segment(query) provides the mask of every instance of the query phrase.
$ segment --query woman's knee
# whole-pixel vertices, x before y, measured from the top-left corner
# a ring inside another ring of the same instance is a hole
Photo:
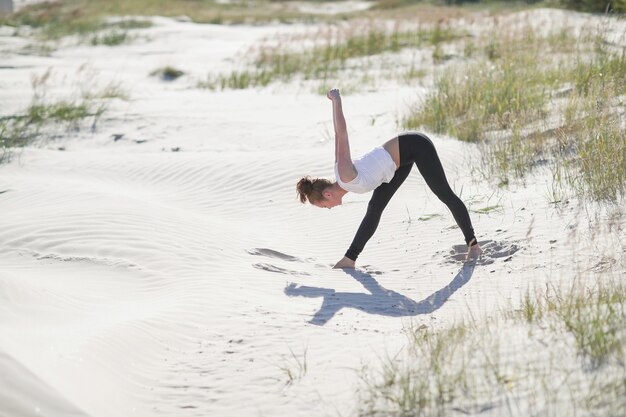
[[[451,188],[447,187],[442,188],[444,189],[439,188],[433,191],[440,201],[449,206],[455,204],[462,203],[459,197],[453,192]]]

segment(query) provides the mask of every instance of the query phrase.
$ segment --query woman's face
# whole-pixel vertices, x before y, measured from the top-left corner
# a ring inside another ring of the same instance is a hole
[[[313,205],[322,208],[327,208],[329,209],[342,204],[342,200],[340,196],[334,195],[336,194],[329,191],[324,191],[323,193],[324,199],[320,201],[314,202]]]

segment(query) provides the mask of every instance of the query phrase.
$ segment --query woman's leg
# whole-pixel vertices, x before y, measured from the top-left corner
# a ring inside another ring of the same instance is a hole
[[[420,172],[431,190],[450,210],[457,224],[460,228],[468,245],[476,242],[474,232],[467,208],[460,199],[453,191],[449,185],[442,165],[432,141],[425,136],[421,135],[409,135],[401,137],[400,148],[401,163],[405,164],[413,160],[416,164]]]
[[[369,202],[366,213],[348,250],[345,255],[348,258],[355,261],[368,241],[373,235],[378,226],[383,211],[394,194],[410,173],[413,164],[403,166],[396,170],[394,176],[389,183],[383,183],[375,189]]]

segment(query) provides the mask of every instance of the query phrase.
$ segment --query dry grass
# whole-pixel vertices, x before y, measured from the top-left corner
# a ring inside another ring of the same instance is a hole
[[[126,93],[117,84],[109,84],[100,91],[95,91],[91,88],[82,92],[78,91],[62,97],[48,97],[49,84],[53,72],[49,70],[43,74],[32,78],[33,95],[30,105],[20,113],[10,116],[0,118],[0,163],[10,160],[15,149],[30,145],[39,141],[52,139],[59,134],[78,131],[87,126],[93,130],[100,118],[106,110],[106,100],[115,99],[128,99]],[[83,74],[88,77],[94,74]]]
[[[463,33],[453,29],[449,24],[437,24],[430,26],[419,26],[414,29],[402,29],[399,24],[389,30],[383,25],[368,21],[353,24],[347,27],[330,27],[316,33],[311,38],[316,40],[317,45],[302,51],[290,51],[290,43],[265,44],[249,55],[254,57],[246,68],[226,74],[211,75],[198,86],[211,89],[242,89],[260,86],[265,86],[274,81],[288,82],[298,77],[303,80],[317,80],[324,86],[343,71],[349,70],[353,74],[357,73],[361,82],[367,82],[368,72],[372,65],[368,58],[385,54],[393,54],[405,49],[433,47],[462,37]],[[406,80],[418,76],[424,72],[414,70],[405,73]]]
[[[106,17],[119,16],[151,16],[156,15],[174,17],[184,16],[198,23],[230,24],[276,22],[324,20],[323,16],[317,17],[308,13],[302,13],[288,3],[274,2],[267,0],[256,0],[245,2],[222,3],[211,0],[134,0],[130,1],[84,0],[64,0],[47,3],[35,4],[24,8],[12,15],[0,17],[0,24],[18,27],[24,25],[38,28],[44,39],[55,39],[70,35],[87,35],[111,27],[106,22]],[[120,30],[128,30],[146,26],[150,24],[143,21],[136,24],[129,23],[116,25]]]
[[[358,416],[384,417],[475,415],[491,409],[491,415],[513,416],[532,415],[551,415],[610,416],[621,415],[626,408],[626,387],[623,376],[626,371],[624,345],[626,337],[626,289],[620,281],[603,281],[591,287],[583,285],[585,280],[579,279],[573,287],[553,287],[549,292],[528,291],[519,310],[505,312],[498,317],[459,324],[440,330],[433,330],[423,327],[408,329],[409,343],[405,351],[381,361],[380,365],[364,370]]]
[[[509,30],[481,42],[474,42],[467,54],[472,60],[467,67],[452,67],[437,79],[434,91],[402,121],[405,128],[425,127],[436,132],[445,133],[463,140],[480,143],[483,154],[483,174],[497,179],[500,184],[507,184],[511,179],[522,178],[539,165],[549,165],[557,182],[558,194],[564,195],[570,192],[597,201],[618,202],[626,193],[625,125],[621,122],[624,111],[623,98],[626,93],[626,55],[603,47],[602,34],[586,32],[576,37],[563,30],[541,36],[527,28],[517,32]]]

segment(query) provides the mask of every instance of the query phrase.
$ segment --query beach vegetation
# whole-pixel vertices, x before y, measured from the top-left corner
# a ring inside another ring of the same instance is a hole
[[[593,285],[587,286],[580,282],[574,282],[570,288],[558,289],[547,287],[545,291],[541,292],[527,290],[522,300],[521,316],[530,324],[544,323],[548,317],[551,326],[564,329],[573,336],[578,353],[589,361],[590,365],[596,368],[615,359],[623,362],[624,356],[624,331],[626,327],[622,322],[626,316],[626,287],[623,282],[617,281],[608,283],[597,282]]]
[[[32,134],[28,131],[27,126],[23,119],[15,117],[4,117],[0,119],[0,163],[6,162],[10,160],[14,149],[20,148],[26,146],[32,138]]]
[[[39,139],[50,137],[59,129],[63,131],[75,131],[79,129],[82,122],[88,119],[92,119],[92,126],[94,126],[106,109],[105,104],[97,104],[91,100],[75,100],[43,101],[37,100],[30,104],[23,113],[0,119],[0,145],[2,152],[0,162],[9,161],[12,149],[28,146]]]
[[[298,355],[289,347],[290,354],[279,367],[286,377],[286,385],[291,385],[300,380],[306,375],[308,371],[307,358],[307,348],[304,349],[302,355]]]
[[[580,11],[596,13],[626,13],[626,0],[617,0],[609,2],[594,0],[560,0],[559,4],[566,8]]]
[[[146,15],[142,13],[119,14],[114,12],[115,6],[126,2],[114,2],[75,0],[67,0],[65,1],[35,3],[24,7],[15,13],[0,17],[0,24],[19,28],[23,26],[27,26],[37,30],[39,37],[43,40],[56,40],[66,36],[75,35],[89,40],[93,43],[95,38],[95,44],[101,44],[118,45],[128,30],[150,27],[152,23],[147,19],[119,19],[111,22],[108,17],[115,16]],[[104,30],[113,31],[96,37],[91,35]]]
[[[473,415],[489,410],[497,410],[499,415],[584,415],[613,416],[626,408],[624,345],[626,341],[626,290],[622,282],[609,279],[590,285],[579,277],[573,286],[552,286],[549,291],[526,291],[519,309],[506,309],[494,317],[475,318],[443,328],[431,328],[425,325],[407,327],[408,342],[405,349],[382,360],[375,366],[361,370],[362,384],[358,415],[363,417],[402,416],[446,416],[458,413]]]
[[[45,123],[65,124],[68,130],[76,128],[78,121],[90,116],[100,116],[100,110],[93,111],[86,102],[79,102],[62,100],[50,103],[37,102],[30,105],[23,116],[28,122],[28,124],[41,125]]]
[[[616,0],[611,2],[595,0],[555,0],[548,4],[553,7],[560,7],[573,10],[595,13],[626,13],[626,1],[622,0]],[[478,7],[495,9],[502,8],[514,8],[527,7],[535,5],[543,6],[546,4],[538,0],[526,0],[522,1],[514,0],[502,0],[498,1],[490,0],[436,0],[427,2],[433,4],[450,6],[454,5],[459,6],[463,5],[471,7]],[[424,0],[379,0],[375,7],[383,10],[401,8],[405,8],[417,4],[424,3]]]
[[[130,38],[126,31],[120,31],[114,30],[108,32],[96,34],[91,37],[91,45],[96,46],[100,45],[111,46],[115,46],[120,45],[127,42]]]
[[[91,88],[86,89],[80,93],[80,97],[85,100],[89,101],[111,99],[118,99],[126,101],[130,101],[130,95],[128,91],[122,87],[122,85],[118,82],[110,82],[101,89],[92,90]]]
[[[395,53],[407,48],[434,46],[456,39],[464,35],[449,25],[438,24],[432,27],[425,27],[414,30],[404,30],[397,28],[390,31],[370,25],[358,29],[354,27],[347,29],[330,29],[314,36],[323,40],[316,46],[304,51],[285,51],[285,45],[263,45],[253,54],[253,58],[246,69],[238,69],[226,74],[210,74],[204,82],[200,83],[199,87],[214,89],[241,89],[261,86],[265,86],[274,81],[286,82],[298,77],[304,80],[317,80],[325,84],[343,70],[365,69],[370,64],[366,61],[358,60],[387,53]],[[417,70],[407,73],[411,77],[418,77],[423,73]]]
[[[106,23],[105,26],[107,28],[116,28],[122,30],[142,29],[152,27],[153,24],[151,20],[142,18],[142,19],[127,18],[123,18],[115,21]]]
[[[442,411],[455,400],[457,390],[467,384],[467,372],[463,366],[450,366],[456,364],[461,344],[467,337],[468,328],[464,325],[459,325],[437,332],[422,329],[409,331],[410,354],[421,358],[422,368],[414,367],[409,363],[400,359],[397,354],[382,360],[379,376],[373,380],[367,377],[363,379],[368,395],[363,399],[359,416],[406,415],[420,415],[427,410]]]
[[[32,77],[33,96],[30,105],[17,114],[0,118],[0,162],[5,162],[11,159],[13,150],[27,146],[37,142],[53,138],[59,134],[78,131],[86,121],[91,121],[90,128],[95,129],[96,124],[106,110],[106,99],[115,98],[128,99],[118,85],[110,84],[101,91],[82,94],[77,94],[67,97],[50,97],[47,86],[53,72],[49,70],[41,75]]]
[[[125,23],[120,22],[113,25],[107,20],[112,17],[139,16],[164,16],[184,19],[198,23],[228,24],[254,23],[282,21],[311,20],[315,18],[311,13],[302,12],[284,3],[265,0],[225,3],[212,0],[201,0],[195,1],[175,0],[171,1],[159,0],[106,1],[102,0],[64,0],[62,1],[36,3],[29,5],[10,15],[0,16],[0,24],[17,27],[29,26],[38,30],[42,38],[49,40],[71,35],[82,36],[115,26],[123,30],[128,30],[148,27],[151,23],[146,20],[133,19]]]
[[[535,168],[547,166],[558,181],[554,186],[558,194],[571,193],[597,201],[617,202],[626,192],[626,168],[625,129],[620,117],[623,107],[623,96],[626,92],[626,54],[609,49],[593,35],[586,33],[574,36],[564,29],[541,36],[527,29],[489,36],[481,55],[472,45],[471,59],[465,66],[450,67],[436,78],[434,90],[403,119],[402,126],[409,129],[424,128],[479,144],[483,157],[482,171],[485,176],[493,178],[500,184],[509,184],[512,179],[523,178]]]
[[[540,3],[534,0],[521,1],[462,1],[378,0],[367,10],[328,15],[316,13],[309,8],[300,9],[288,1],[260,0],[223,2],[214,0],[198,0],[194,1],[178,0],[140,0],[118,1],[94,0],[62,0],[30,4],[10,15],[0,15],[0,25],[7,25],[16,27],[29,26],[38,29],[42,38],[49,40],[71,35],[82,35],[91,34],[107,28],[107,19],[111,17],[140,16],[164,16],[183,19],[198,23],[225,24],[257,24],[273,22],[289,23],[294,22],[326,22],[361,17],[395,18],[404,17],[408,14],[417,15],[436,21],[457,16],[477,7],[488,10],[492,13],[505,12],[531,7]],[[626,0],[616,0],[609,3],[592,0],[557,0],[549,5],[583,11],[621,13],[626,12]],[[151,24],[147,21],[132,21],[119,25],[120,29],[127,30],[141,28]],[[309,0],[310,3],[323,2],[327,0]]]

